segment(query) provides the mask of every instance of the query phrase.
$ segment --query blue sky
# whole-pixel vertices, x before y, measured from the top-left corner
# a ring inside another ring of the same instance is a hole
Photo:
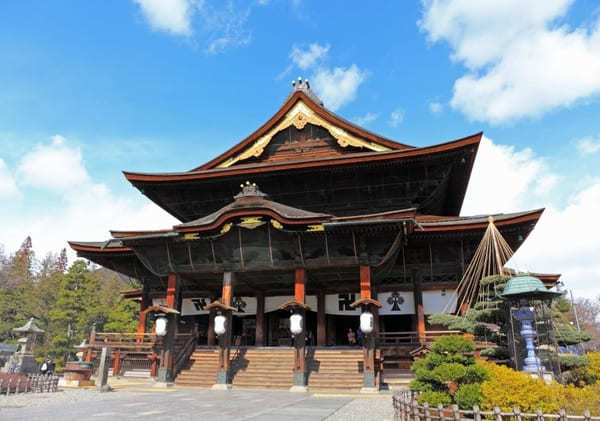
[[[251,133],[277,110],[291,88],[290,79],[307,76],[327,107],[373,131],[402,142],[422,147],[484,130],[485,136],[462,213],[506,212],[546,206],[547,212],[514,263],[535,271],[565,273],[563,280],[580,295],[600,295],[600,223],[594,220],[600,211],[600,10],[597,1],[546,0],[523,3],[515,0],[482,2],[454,1],[394,2],[381,3],[295,0],[243,1],[154,0],[73,2],[57,0],[6,2],[0,12],[0,197],[2,201],[0,243],[11,253],[29,233],[39,256],[62,248],[66,239],[104,239],[109,228],[155,228],[175,222],[150,204],[124,180],[120,171],[183,171],[202,164]]]

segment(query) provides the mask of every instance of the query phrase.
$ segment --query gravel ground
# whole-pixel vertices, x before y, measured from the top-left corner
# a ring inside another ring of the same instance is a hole
[[[353,400],[339,409],[325,420],[330,421],[364,421],[368,420],[387,421],[393,421],[394,417],[394,412],[392,404],[392,395],[386,397],[358,398]]]
[[[55,393],[31,393],[6,396],[0,396],[0,419],[8,418],[20,420],[57,419],[69,420],[90,417],[112,419],[118,414],[122,420],[135,419],[146,412],[155,414],[155,419],[178,419],[183,414],[204,414],[210,419],[240,419],[241,413],[257,420],[278,420],[289,419],[342,421],[393,421],[392,394],[367,396],[331,395],[322,394],[301,396],[284,392],[234,391],[228,392],[188,389],[174,390],[152,393],[144,393],[131,390],[119,390],[108,393],[100,393],[93,389],[64,389]],[[174,405],[181,410],[178,417],[171,413],[174,418],[158,412],[165,411],[165,404]],[[209,414],[208,401],[216,412]]]
[[[67,389],[52,393],[26,393],[14,394],[7,396],[4,395],[0,396],[0,408],[11,408],[34,407],[50,406],[76,404],[76,403],[89,400],[108,400],[115,397],[110,394],[100,393],[92,389],[87,390],[83,389]]]

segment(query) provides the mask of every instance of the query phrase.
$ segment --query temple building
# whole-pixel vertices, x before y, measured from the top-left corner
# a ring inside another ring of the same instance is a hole
[[[298,80],[281,108],[261,127],[227,151],[195,169],[177,173],[123,173],[138,190],[181,222],[171,228],[155,231],[111,231],[111,239],[98,242],[69,242],[79,256],[140,281],[144,288],[125,294],[141,302],[139,335],[153,331],[147,314],[164,312],[168,321],[160,351],[158,377],[165,381],[175,380],[184,384],[253,386],[243,373],[259,363],[262,349],[284,369],[257,371],[256,382],[271,382],[276,386],[327,388],[328,365],[345,364],[354,377],[341,378],[340,382],[355,387],[377,388],[385,347],[409,347],[409,352],[438,334],[441,329],[428,325],[426,315],[456,310],[456,288],[487,227],[489,215],[459,216],[482,133],[426,147],[415,147],[376,135],[328,111],[306,81]],[[514,251],[521,246],[541,216],[543,208],[493,216],[495,225]],[[176,334],[194,333],[194,340],[183,354],[176,347]],[[373,315],[373,329],[357,333],[363,312]],[[548,287],[557,281],[557,275],[540,276]],[[352,347],[350,331],[359,336],[360,346]],[[198,376],[182,380],[195,365]],[[297,327],[290,314],[301,316]]]

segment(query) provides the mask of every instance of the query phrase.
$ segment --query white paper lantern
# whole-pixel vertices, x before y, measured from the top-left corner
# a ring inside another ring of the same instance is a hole
[[[368,334],[372,332],[374,327],[374,318],[372,313],[368,311],[366,311],[360,314],[360,328],[363,333]]]
[[[221,314],[215,316],[214,321],[214,330],[216,335],[219,336],[225,333],[227,328],[227,321],[226,317]]]
[[[155,333],[159,336],[165,336],[167,332],[167,324],[168,324],[166,316],[163,314],[159,314],[157,317],[155,324]]]
[[[295,313],[290,316],[290,330],[292,334],[296,335],[302,333],[303,329],[303,316],[297,313]]]

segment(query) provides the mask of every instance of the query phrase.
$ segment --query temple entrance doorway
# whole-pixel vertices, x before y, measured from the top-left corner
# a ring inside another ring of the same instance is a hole
[[[256,330],[256,315],[250,315],[242,316],[236,315],[232,315],[232,346],[255,346]]]
[[[358,345],[358,335],[357,331],[360,325],[360,321],[359,316],[341,315],[327,315],[327,346],[349,346],[348,334],[350,329],[354,332],[355,337],[357,341],[355,345]]]
[[[386,332],[408,332],[413,331],[413,315],[381,315],[380,318],[380,327],[381,331]]]
[[[265,323],[266,327],[265,342],[265,346],[292,346],[293,342],[290,330],[290,315],[289,311],[280,310],[277,310],[265,313]],[[305,317],[305,326],[307,334],[306,343],[310,345],[316,343],[317,318],[315,312],[311,311],[307,311]]]

